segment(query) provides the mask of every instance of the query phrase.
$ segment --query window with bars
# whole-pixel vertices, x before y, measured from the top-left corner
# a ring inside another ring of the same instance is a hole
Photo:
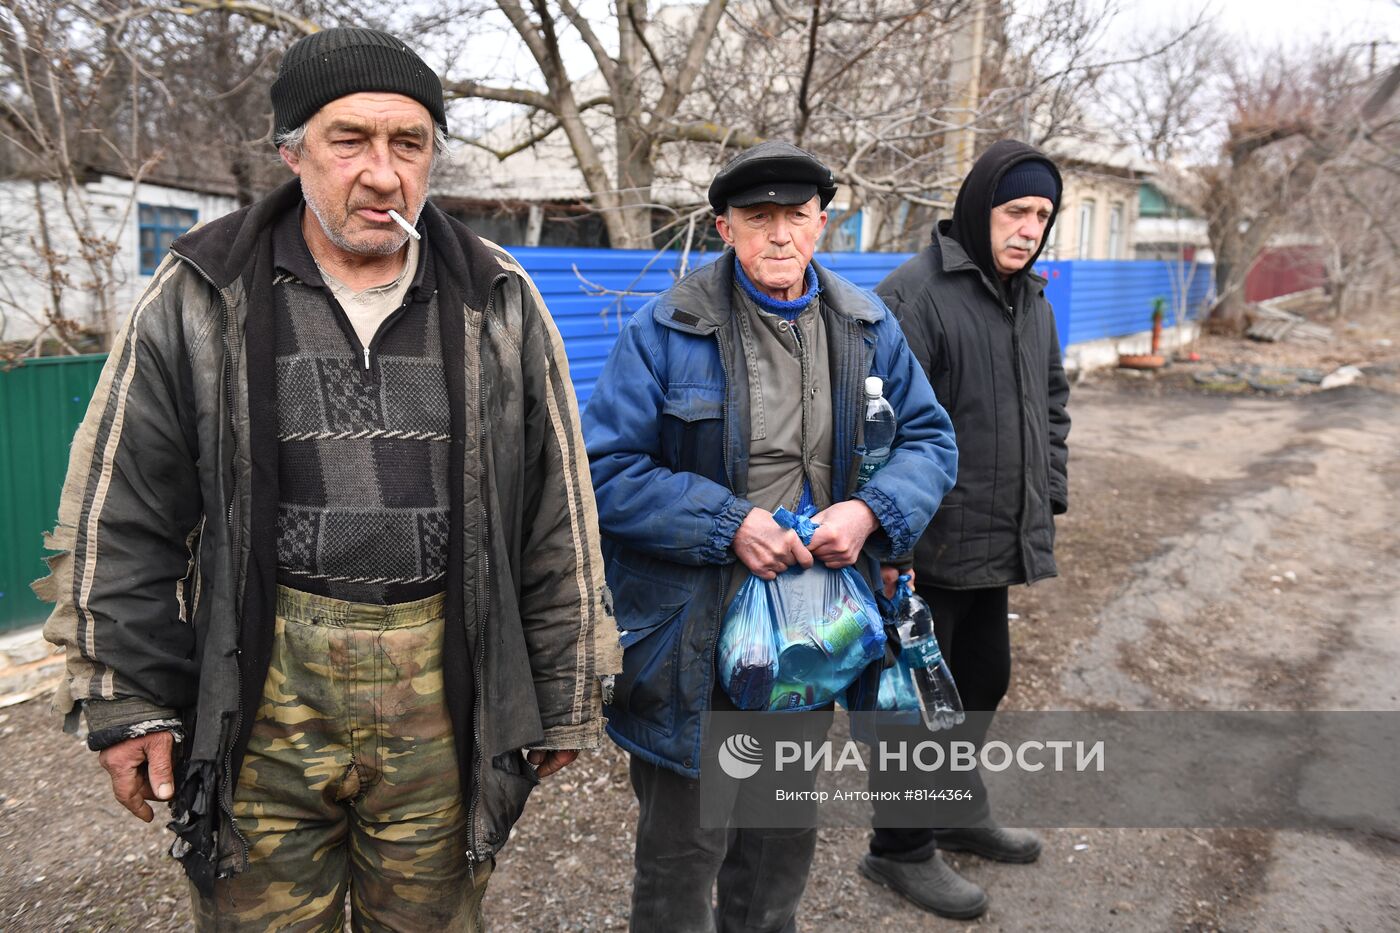
[[[188,230],[198,222],[198,211],[190,209],[139,204],[138,212],[140,255],[139,259],[141,275],[153,275],[173,240]]]

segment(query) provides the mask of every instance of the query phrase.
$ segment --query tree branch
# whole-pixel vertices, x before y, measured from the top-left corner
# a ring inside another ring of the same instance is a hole
[[[704,62],[707,51],[729,0],[708,0],[700,15],[681,64],[669,82],[662,74],[664,89],[649,122],[649,128],[674,117],[681,103],[689,93]]]
[[[814,97],[820,97],[833,83],[886,42],[894,35],[916,20],[923,12],[933,5],[934,0],[928,0],[901,18],[885,32],[869,43],[862,50],[846,59],[844,63],[823,81],[814,93]]]
[[[812,75],[817,53],[817,40],[820,23],[821,0],[812,0],[812,6],[808,37],[806,59],[797,97],[798,118],[794,130],[794,141],[796,145],[801,146],[811,115],[811,102],[809,96]]]
[[[591,27],[591,25],[570,0],[557,0],[564,13],[590,50],[606,83],[616,92],[616,62],[609,54]],[[537,4],[537,8],[543,4]]]
[[[520,37],[548,80],[561,64],[552,56],[543,36],[544,23],[538,29],[516,0],[496,0],[498,6],[506,15],[512,26]],[[548,32],[552,34],[552,26]],[[557,53],[557,45],[553,51]]]
[[[491,100],[524,105],[551,113],[555,112],[553,100],[547,95],[531,89],[514,87],[497,87],[470,80],[445,82],[443,88],[445,96],[451,99],[469,98]]]
[[[164,13],[189,16],[207,13],[222,12],[237,14],[260,24],[284,31],[307,35],[320,31],[322,27],[314,21],[296,16],[278,7],[250,0],[189,0],[178,5],[136,7],[97,21],[102,24],[121,25],[133,19]]]
[[[648,55],[653,67],[658,75],[664,75],[665,69],[660,57],[647,37],[643,28],[643,24],[638,20],[636,13],[636,7],[635,3],[627,2],[626,7],[627,17],[632,26],[634,34]]]
[[[653,131],[655,137],[660,141],[685,141],[719,143],[745,149],[750,148],[765,140],[764,136],[735,130],[710,122],[696,122],[669,124]]]
[[[452,138],[461,142],[489,153],[502,161],[543,141],[561,128],[562,124],[556,119],[544,128],[530,135],[527,139],[500,150],[493,148],[479,139],[452,134]],[[583,102],[579,107],[579,113],[612,102],[611,96],[602,95]]]

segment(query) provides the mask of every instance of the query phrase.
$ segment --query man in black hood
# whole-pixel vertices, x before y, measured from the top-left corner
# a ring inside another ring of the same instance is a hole
[[[1063,189],[1059,172],[1046,155],[1020,142],[1005,140],[993,144],[977,161],[959,190],[952,218],[937,224],[930,246],[892,272],[876,289],[897,317],[955,427],[960,458],[958,479],[915,549],[916,589],[933,610],[935,632],[968,711],[994,711],[1008,690],[1011,662],[1008,623],[1008,587],[1055,576],[1053,515],[1067,511],[1068,391],[1053,312],[1043,293],[1046,280],[1030,270],[1051,229]],[[986,910],[987,895],[937,858],[935,850],[966,851],[999,861],[1030,863],[1040,854],[1040,842],[1031,832],[1001,828],[991,819],[981,778],[974,772],[954,772],[943,782],[971,792],[979,812],[956,819],[963,829],[893,828],[889,811],[875,810],[877,827],[861,871],[925,908],[947,916],[970,918]],[[987,717],[970,717],[967,725],[942,738],[982,743]],[[935,809],[928,822],[939,826]]]

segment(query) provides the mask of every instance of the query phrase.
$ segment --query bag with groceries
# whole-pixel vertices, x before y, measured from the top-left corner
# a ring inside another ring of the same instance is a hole
[[[737,708],[745,710],[796,711],[816,709],[831,703],[873,661],[884,657],[886,640],[881,615],[869,586],[852,566],[836,571],[817,562],[807,570],[795,565],[768,582],[750,573],[739,589],[724,618],[718,646],[719,675],[722,686]],[[812,510],[797,515],[781,507],[773,516],[781,526],[794,530],[806,546],[817,527],[811,520]]]

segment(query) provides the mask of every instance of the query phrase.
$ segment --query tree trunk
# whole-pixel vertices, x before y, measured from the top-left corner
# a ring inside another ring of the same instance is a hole
[[[1215,255],[1214,276],[1218,300],[1205,324],[1214,333],[1241,334],[1248,325],[1247,304],[1245,296],[1245,282],[1249,271],[1276,226],[1268,213],[1246,218],[1228,183],[1212,200],[1220,206],[1208,222],[1208,237]]]
[[[236,191],[236,198],[240,207],[246,207],[252,204],[256,199],[254,188],[253,171],[245,145],[240,144],[233,152],[229,166],[229,170],[235,181]]]
[[[608,227],[611,247],[619,249],[652,249],[651,214],[652,187],[655,177],[654,146],[643,124],[643,102],[639,68],[645,52],[637,28],[647,22],[647,8],[643,0],[619,6],[619,49],[616,65],[616,83],[613,94],[616,165],[615,170],[617,205]]]
[[[1217,292],[1217,300],[1206,322],[1208,328],[1211,332],[1221,334],[1241,334],[1247,326],[1247,305],[1242,282],[1232,281],[1233,267],[1224,263],[1217,262],[1215,279]]]
[[[634,133],[620,121],[617,133],[619,152],[617,171],[619,210],[614,212],[617,222],[615,227],[609,226],[611,246],[620,249],[653,249],[651,214],[652,189],[655,171],[650,143],[639,133]]]

